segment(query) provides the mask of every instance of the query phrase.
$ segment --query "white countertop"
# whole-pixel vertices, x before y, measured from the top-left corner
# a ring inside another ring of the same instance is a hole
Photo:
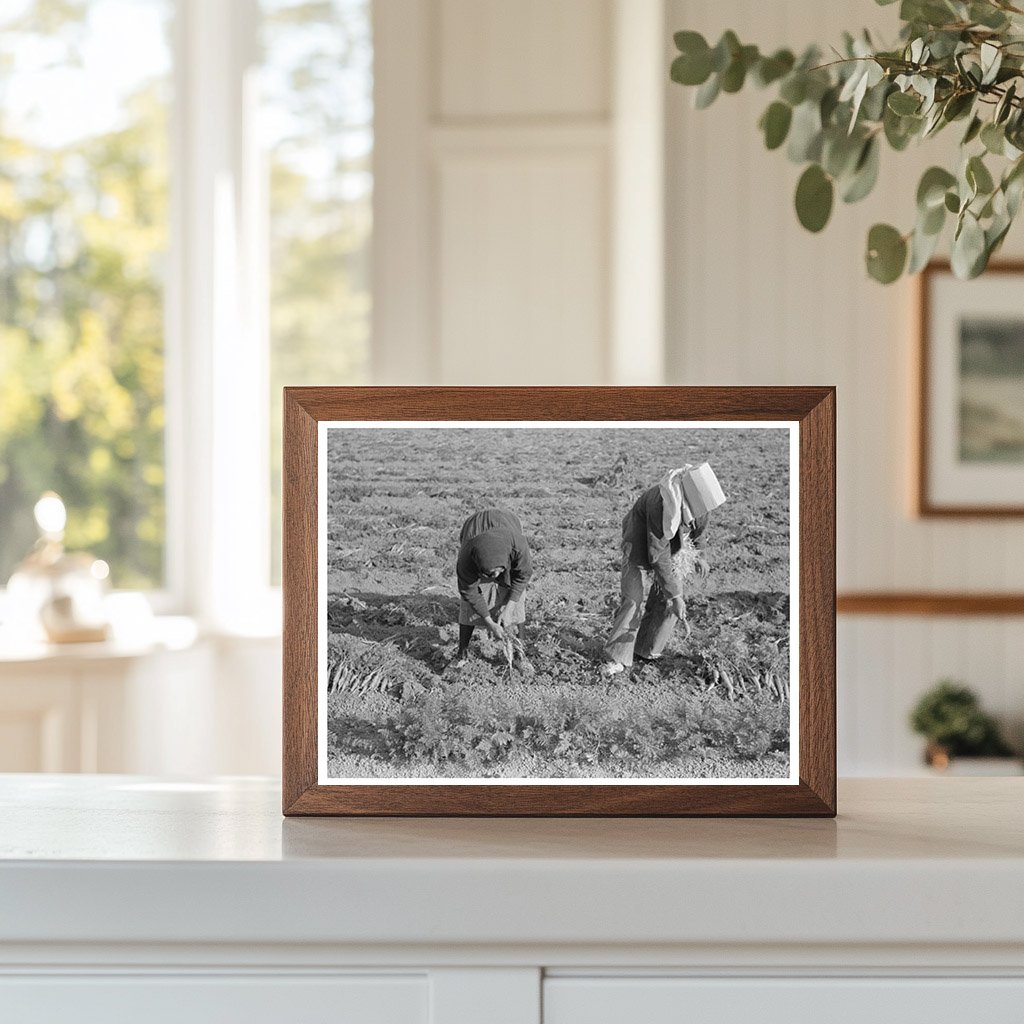
[[[513,944],[910,943],[1024,946],[1024,779],[847,780],[840,783],[838,820],[549,819],[283,819],[277,783],[239,778],[186,783],[124,776],[0,776],[0,942],[239,942],[447,945]]]

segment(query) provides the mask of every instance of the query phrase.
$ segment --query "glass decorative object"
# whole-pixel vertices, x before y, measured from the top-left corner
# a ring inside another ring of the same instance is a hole
[[[82,643],[105,641],[110,629],[106,608],[106,598],[109,591],[109,570],[107,563],[83,552],[69,553],[64,550],[63,539],[67,516],[63,500],[54,492],[45,492],[34,506],[34,515],[40,536],[32,550],[21,562],[10,579],[7,593],[10,616],[28,634],[22,639],[34,639],[32,633],[53,643]]]

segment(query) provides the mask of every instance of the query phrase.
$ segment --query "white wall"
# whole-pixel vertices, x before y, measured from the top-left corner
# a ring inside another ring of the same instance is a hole
[[[757,89],[719,98],[708,111],[692,110],[692,90],[667,86],[667,358],[669,382],[692,384],[836,384],[839,402],[839,590],[1024,590],[1024,522],[918,521],[909,513],[910,449],[913,383],[910,372],[914,305],[911,282],[883,288],[866,278],[861,260],[868,226],[883,219],[910,228],[917,180],[924,167],[943,159],[951,141],[941,137],[905,154],[884,153],[879,191],[855,207],[839,205],[822,235],[809,235],[796,223],[791,197],[800,170],[780,152],[765,152],[755,123],[771,97]],[[843,773],[898,773],[914,766],[920,747],[905,726],[908,709],[923,689],[947,674],[965,680],[1019,727],[1024,714],[1024,622],[1020,619],[842,618],[839,624],[840,768]],[[895,8],[880,9],[866,0],[777,0],[770,4],[746,0],[668,0],[668,29],[693,28],[716,40],[725,27],[766,48],[835,42],[843,28],[886,26],[877,38],[894,38]],[[1019,230],[1008,239],[1006,254],[1019,255],[1024,248]]]
[[[880,219],[908,226],[918,174],[950,144],[941,138],[905,154],[885,153],[878,192],[854,207],[840,205],[825,233],[811,237],[796,223],[791,198],[799,170],[781,154],[764,152],[755,124],[769,97],[757,90],[721,97],[709,111],[693,111],[690,92],[667,82],[671,30],[690,26],[715,39],[727,27],[765,46],[835,41],[843,27],[894,26],[894,8],[877,8],[868,0],[715,0],[376,0],[378,74],[375,254],[375,376],[379,383],[657,383],[662,375],[671,384],[836,384],[839,389],[839,578],[841,590],[1024,590],[1024,523],[918,521],[908,513],[913,295],[909,281],[885,289],[866,279],[861,258],[867,227]],[[896,774],[916,769],[920,745],[906,727],[907,712],[922,690],[944,675],[965,679],[1020,732],[1024,718],[1024,621],[1017,619],[844,618],[839,623],[839,761],[843,774]],[[276,706],[274,723],[250,721],[233,771],[263,770],[277,763]],[[254,685],[264,707],[277,657],[247,659],[242,643],[223,666],[233,693]],[[1007,254],[1024,255],[1020,231],[1008,241]]]
[[[661,282],[661,192],[629,187],[635,171],[648,179],[661,171],[663,85],[659,68],[664,28],[661,0],[378,0],[375,8],[376,78],[374,377],[378,382],[468,384],[590,384],[621,380],[656,382],[661,374],[662,305],[660,290],[636,287],[638,269],[651,268],[646,281]],[[624,38],[641,63],[631,68],[616,50]],[[624,237],[630,239],[628,263],[615,261]]]

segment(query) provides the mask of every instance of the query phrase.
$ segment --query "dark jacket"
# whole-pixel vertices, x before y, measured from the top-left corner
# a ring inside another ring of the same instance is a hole
[[[495,581],[511,589],[508,601],[516,601],[522,597],[532,573],[532,564],[530,550],[517,517],[494,507],[475,513],[466,520],[460,533],[460,549],[457,564],[457,577],[460,596],[483,618],[488,618],[490,611],[481,590],[481,578],[486,571],[502,566],[506,571]]]
[[[647,570],[653,570],[663,590],[670,599],[681,595],[681,584],[673,568],[672,557],[679,552],[686,534],[698,549],[704,548],[707,539],[708,515],[699,517],[688,527],[682,523],[676,534],[670,538],[663,537],[663,502],[659,486],[655,485],[644,492],[637,500],[623,521],[623,542],[629,545],[629,560],[635,565]]]

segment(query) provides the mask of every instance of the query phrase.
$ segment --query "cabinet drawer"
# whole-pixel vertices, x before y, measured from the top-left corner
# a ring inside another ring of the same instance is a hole
[[[1024,979],[893,979],[801,978],[789,979],[607,978],[551,977],[544,985],[544,1024],[700,1024],[719,1024],[723,1021],[755,1021],[759,1024],[792,1024],[799,1020],[822,1024],[956,1024],[975,1019],[990,1024],[1020,1024],[1024,1019]]]
[[[52,1024],[56,1021],[74,1021],[78,1024],[119,1024],[138,1020],[150,1024],[315,1024],[428,1024],[428,985],[425,975],[339,976],[320,977],[295,975],[256,976],[146,975],[53,976],[48,974],[28,977],[0,977],[0,1020],[29,1024]]]

